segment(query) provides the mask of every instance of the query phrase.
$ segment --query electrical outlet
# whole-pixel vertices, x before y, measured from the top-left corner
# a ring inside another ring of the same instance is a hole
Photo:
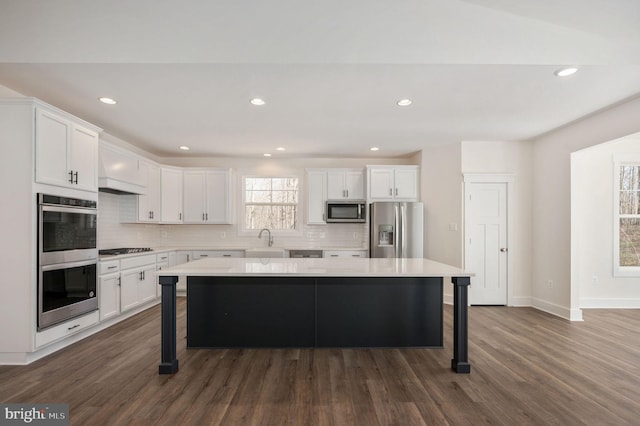
[[[549,288],[553,288],[554,285],[553,280],[549,279],[548,282],[548,286]]]

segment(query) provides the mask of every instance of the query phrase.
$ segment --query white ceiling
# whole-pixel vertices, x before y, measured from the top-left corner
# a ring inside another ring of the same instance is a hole
[[[640,93],[640,1],[634,0],[349,0],[194,1],[140,0],[136,1],[0,0],[0,85],[44,100],[104,128],[106,132],[160,156],[260,156],[265,152],[289,156],[402,156],[429,146],[471,140],[526,140]],[[580,65],[580,72],[563,80],[552,73],[564,65]],[[100,95],[118,99],[117,106],[107,106],[96,101]],[[268,103],[262,107],[251,106],[249,99],[261,96]],[[404,109],[394,103],[407,96],[414,102]],[[193,148],[188,153],[178,152],[177,147],[186,144]],[[376,154],[367,150],[373,145],[381,148]],[[285,155],[274,150],[279,146],[286,147]]]

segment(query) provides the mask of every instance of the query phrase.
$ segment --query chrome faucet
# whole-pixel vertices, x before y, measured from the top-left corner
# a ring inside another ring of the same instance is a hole
[[[273,243],[273,238],[269,229],[268,228],[264,228],[260,230],[258,237],[260,239],[264,231],[266,231],[268,234],[268,246],[271,247],[272,247]]]

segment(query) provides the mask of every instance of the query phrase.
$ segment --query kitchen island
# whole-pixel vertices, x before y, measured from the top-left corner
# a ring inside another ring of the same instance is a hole
[[[396,259],[366,258],[346,259],[208,258],[158,271],[159,282],[162,287],[162,336],[160,374],[172,374],[178,371],[176,351],[176,284],[180,276],[187,276],[187,348],[249,347],[410,347],[443,348],[443,280],[450,276],[454,286],[453,353],[451,368],[458,373],[469,373],[467,341],[467,290],[472,274],[451,266],[426,259]]]

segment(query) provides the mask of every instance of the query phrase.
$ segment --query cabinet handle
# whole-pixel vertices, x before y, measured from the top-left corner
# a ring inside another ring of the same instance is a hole
[[[73,170],[69,171],[69,183],[73,184],[73,171],[71,171]]]
[[[223,257],[231,257],[231,254],[223,254]]]
[[[208,221],[208,213],[205,213],[206,221]]]
[[[330,257],[339,257],[339,255],[335,254],[331,254]]]
[[[179,216],[179,220],[182,220],[182,214],[180,211]]]
[[[349,196],[348,190],[349,189],[345,190],[346,197],[348,198]]]
[[[74,183],[77,184],[78,184],[78,173],[77,170],[74,174],[75,178]]]
[[[107,267],[107,269],[114,269],[118,267],[119,266],[111,266]]]
[[[187,254],[187,262],[191,261],[190,260],[190,256],[191,255]]]
[[[322,220],[325,221],[326,221],[325,214],[324,212],[322,215]]]
[[[392,188],[389,188],[389,195],[392,196],[393,195],[393,191]]]
[[[118,277],[118,284],[116,285],[121,286],[121,277]]]
[[[395,196],[398,196],[398,188],[395,188]]]
[[[205,213],[202,213],[202,219],[204,222],[205,218]]]
[[[68,326],[68,330],[72,330],[78,327],[80,327],[80,324],[76,324],[76,325],[69,327]]]
[[[352,257],[360,257],[360,255],[358,254],[352,254]]]
[[[201,254],[200,256],[201,258],[203,257],[207,257],[209,256],[205,254]]]

